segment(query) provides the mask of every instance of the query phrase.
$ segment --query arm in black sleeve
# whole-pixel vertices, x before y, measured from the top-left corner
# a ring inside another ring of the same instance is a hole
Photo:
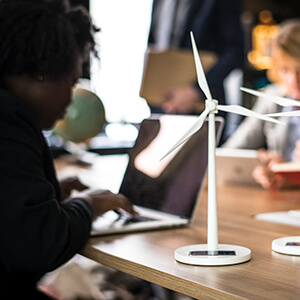
[[[33,129],[32,124],[16,119],[13,123],[7,124],[5,118],[1,118],[0,123],[0,183],[1,187],[0,194],[0,238],[1,244],[0,259],[8,272],[27,272],[40,275],[52,270],[65,262],[80,250],[84,245],[89,235],[92,217],[92,209],[83,199],[75,199],[64,202],[59,202],[56,190],[57,181],[49,180],[47,169],[53,168],[51,159],[43,147],[47,147],[41,140],[41,133]]]

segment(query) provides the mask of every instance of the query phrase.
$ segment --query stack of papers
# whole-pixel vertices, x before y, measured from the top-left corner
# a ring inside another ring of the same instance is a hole
[[[289,210],[291,211],[277,212],[265,213],[256,215],[255,218],[259,220],[262,220],[271,222],[284,224],[289,225],[296,226],[300,227],[300,210]]]

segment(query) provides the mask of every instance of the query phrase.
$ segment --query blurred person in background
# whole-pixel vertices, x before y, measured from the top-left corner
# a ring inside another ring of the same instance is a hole
[[[282,162],[300,161],[300,117],[280,117],[279,119],[287,124],[286,126],[279,124],[272,123],[249,117],[244,120],[236,131],[226,142],[223,147],[231,148],[252,149],[260,149],[259,154],[262,164],[256,167],[253,173],[254,178],[264,187],[269,189],[275,176],[271,166],[275,163]],[[290,98],[300,101],[300,19],[291,19],[280,24],[278,35],[274,45],[272,54],[273,66],[269,73],[269,77],[274,82],[265,88],[264,92],[268,94]],[[262,114],[267,114],[287,111],[299,109],[295,107],[283,107],[265,99],[258,99],[252,110]]]
[[[196,43],[200,50],[208,51],[217,55],[217,62],[206,74],[208,83],[211,90],[212,96],[222,104],[226,103],[224,92],[223,82],[226,76],[234,69],[243,67],[244,55],[243,40],[243,32],[240,19],[241,11],[241,1],[237,0],[230,0],[226,1],[218,0],[154,0],[153,5],[151,23],[148,42],[150,47],[161,50],[178,49],[191,49],[190,31],[192,31],[194,35]],[[185,114],[197,113],[197,108],[200,103],[204,103],[205,97],[196,82],[194,84],[177,87],[171,87],[163,93],[165,101],[162,107],[151,107],[152,112],[178,113]]]

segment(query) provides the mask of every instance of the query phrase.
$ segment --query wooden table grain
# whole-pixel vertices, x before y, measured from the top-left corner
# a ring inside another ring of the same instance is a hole
[[[286,236],[300,235],[300,228],[292,226],[268,222],[254,219],[254,215],[259,213],[295,209],[300,209],[300,191],[279,191],[273,194],[258,187],[248,186],[224,186],[217,188],[218,211],[219,243],[238,245],[250,248],[252,252],[252,259],[245,263],[236,265],[214,267],[185,265],[174,260],[174,251],[180,247],[193,244],[206,243],[206,224],[207,190],[205,189],[201,194],[193,220],[191,225],[186,228],[137,233],[123,234],[103,237],[91,238],[81,252],[82,255],[100,263],[151,282],[198,299],[300,299],[300,257],[279,254],[272,251],[271,244],[274,239]]]
[[[203,191],[192,223],[188,228],[119,235],[95,238],[91,238],[81,254],[100,263],[151,282],[198,299],[300,299],[300,257],[282,255],[272,251],[271,246],[272,239],[292,235],[300,235],[300,228],[291,226],[256,220],[253,216],[258,213],[300,208],[300,192],[296,191],[282,192],[271,194],[267,191],[256,187],[220,186],[218,190],[218,207],[219,239],[220,243],[240,245],[251,249],[252,255],[251,261],[238,265],[215,267],[185,265],[174,260],[174,251],[179,247],[193,244],[206,243],[206,218],[207,190]]]

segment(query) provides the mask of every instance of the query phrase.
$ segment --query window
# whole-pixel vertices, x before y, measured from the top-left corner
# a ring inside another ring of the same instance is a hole
[[[97,35],[100,61],[92,59],[91,68],[91,87],[101,99],[105,107],[108,122],[139,122],[150,115],[150,111],[145,100],[139,97],[139,92],[142,75],[144,59],[144,54],[146,50],[151,16],[152,0],[90,0],[90,12],[95,23],[102,30]]]

